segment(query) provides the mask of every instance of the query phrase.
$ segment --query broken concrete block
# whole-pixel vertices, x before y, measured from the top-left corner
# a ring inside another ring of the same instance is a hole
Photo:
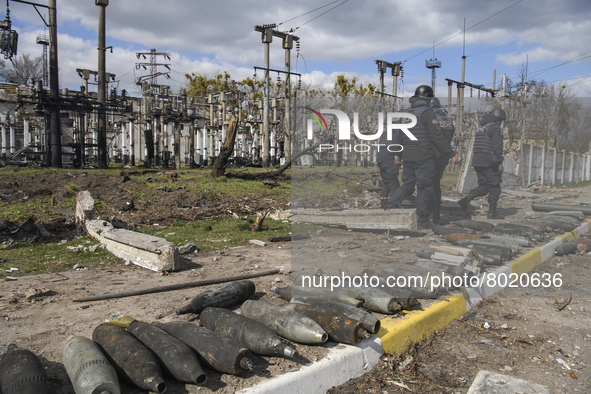
[[[439,252],[435,252],[431,257],[431,261],[438,262],[450,265],[463,266],[469,263],[469,258],[462,256],[457,256]]]
[[[544,386],[510,376],[484,370],[480,370],[476,376],[467,394],[512,394],[516,393],[529,394],[544,394],[549,392]]]
[[[292,222],[302,222],[326,225],[340,225],[352,229],[412,229],[416,228],[417,221],[415,209],[395,209],[391,210],[365,209],[327,210],[313,209],[298,209],[292,211]]]
[[[165,239],[150,235],[139,233],[124,229],[116,229],[108,222],[101,220],[85,221],[85,226],[86,230],[90,236],[99,242],[105,245],[106,249],[118,257],[132,262],[132,263],[154,271],[171,271],[178,270],[180,266],[180,254],[178,249],[174,243],[166,241]]]
[[[165,239],[125,229],[115,228],[111,223],[101,220],[94,219],[94,201],[89,192],[83,191],[77,195],[76,216],[77,223],[95,240],[105,246],[107,250],[116,256],[132,263],[154,271],[172,271],[180,269],[180,252],[174,243],[166,241]]]
[[[76,208],[75,212],[76,220],[76,225],[78,228],[86,221],[95,219],[95,205],[94,200],[91,195],[89,191],[82,191],[78,193],[76,200]]]

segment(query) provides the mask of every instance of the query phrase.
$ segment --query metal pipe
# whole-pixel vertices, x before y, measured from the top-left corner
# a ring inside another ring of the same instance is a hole
[[[90,296],[73,299],[73,302],[84,302],[108,299],[121,298],[138,295],[148,294],[171,291],[193,287],[198,287],[252,278],[276,274],[280,272],[280,269],[272,269],[255,273],[229,277],[197,281],[157,287],[139,290],[134,290],[125,292],[101,294],[101,295]]]

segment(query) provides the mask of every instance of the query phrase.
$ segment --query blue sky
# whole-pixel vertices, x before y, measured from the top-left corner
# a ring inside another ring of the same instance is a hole
[[[107,10],[107,46],[113,46],[113,53],[107,52],[107,71],[117,75],[119,89],[124,88],[132,94],[140,94],[135,81],[147,72],[136,69],[136,52],[154,49],[171,54],[171,80],[160,78],[157,83],[170,85],[175,93],[186,83],[185,72],[212,76],[225,70],[237,81],[254,74],[253,66],[263,66],[263,44],[253,25],[276,23],[281,31],[294,30],[301,40],[300,57],[293,51],[292,68],[303,74],[302,83],[307,86],[333,86],[336,75],[343,74],[364,84],[378,84],[376,58],[391,62],[404,61],[404,77],[399,86],[399,94],[410,96],[418,84],[431,84],[431,71],[425,68],[425,60],[432,58],[435,43],[435,57],[443,63],[437,73],[437,95],[447,95],[446,78],[461,80],[462,54],[466,54],[466,81],[491,87],[495,68],[498,84],[503,73],[513,80],[518,80],[518,71],[527,61],[529,76],[566,85],[578,96],[591,96],[591,3],[587,0],[503,0],[497,1],[423,0],[327,0],[320,2],[310,0],[290,1],[221,0],[216,2],[185,0],[111,0]],[[75,68],[97,69],[97,49],[98,9],[93,0],[57,0],[60,86],[76,89],[83,83]],[[11,1],[10,8],[13,28],[19,32],[19,54],[41,55],[41,46],[35,43],[35,37],[46,32],[42,20],[32,6]],[[283,69],[284,52],[276,39],[271,45],[271,67]],[[387,74],[385,84],[391,93],[393,78]],[[45,17],[47,10],[38,8]]]

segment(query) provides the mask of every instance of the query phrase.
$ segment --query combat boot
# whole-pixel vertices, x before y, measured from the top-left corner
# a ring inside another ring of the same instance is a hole
[[[428,221],[421,222],[417,222],[417,229],[431,229],[434,227],[434,223],[430,220],[426,220]]]
[[[487,214],[487,219],[503,219],[505,218],[501,215],[497,213],[497,207],[491,205]]]
[[[462,198],[463,199],[458,200],[458,202],[460,206],[467,214],[471,216],[475,215],[475,213],[470,204],[470,200],[466,197]]]

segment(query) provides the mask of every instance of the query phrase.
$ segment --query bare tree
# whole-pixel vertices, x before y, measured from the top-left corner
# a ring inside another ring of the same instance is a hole
[[[43,57],[32,58],[27,54],[23,54],[11,60],[11,67],[6,69],[4,74],[7,82],[15,83],[21,85],[27,85],[35,81],[41,80],[43,73]]]

